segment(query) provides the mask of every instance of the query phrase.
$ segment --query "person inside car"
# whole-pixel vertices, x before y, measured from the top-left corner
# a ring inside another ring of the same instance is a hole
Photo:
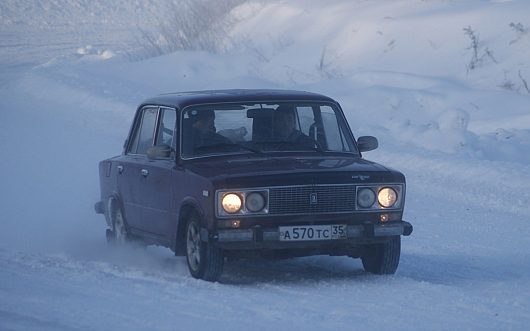
[[[191,114],[192,124],[193,140],[193,144],[194,148],[198,148],[223,144],[231,144],[232,142],[227,138],[217,133],[215,125],[215,112],[210,109],[205,110],[193,110]]]
[[[297,129],[297,121],[294,109],[280,106],[274,113],[273,124],[273,136],[276,141],[290,143],[304,149],[312,149],[316,148],[314,140]]]

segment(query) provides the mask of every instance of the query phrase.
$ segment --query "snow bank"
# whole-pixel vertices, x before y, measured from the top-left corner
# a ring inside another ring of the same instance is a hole
[[[524,87],[530,76],[530,68],[525,54],[530,47],[530,22],[526,14],[530,9],[528,3],[523,1],[500,2],[451,2],[399,1],[376,3],[341,1],[327,3],[300,1],[279,2],[272,1],[261,4],[252,3],[239,7],[235,14],[243,19],[233,32],[233,38],[242,39],[242,49],[256,54],[255,71],[265,78],[279,84],[326,92],[339,99],[348,113],[350,122],[357,132],[369,133],[363,127],[368,126],[379,132],[388,132],[384,140],[397,141],[427,149],[453,153],[465,153],[474,157],[529,162],[528,143],[530,123],[530,92]],[[472,40],[464,30],[470,27],[477,40],[477,57],[474,70],[469,68],[473,55]],[[509,132],[511,141],[496,138],[498,132]]]

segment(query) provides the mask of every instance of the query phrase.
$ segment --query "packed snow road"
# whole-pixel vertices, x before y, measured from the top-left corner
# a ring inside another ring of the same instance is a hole
[[[78,245],[69,252],[55,254],[29,253],[4,249],[0,253],[0,305],[1,327],[6,329],[73,330],[78,329],[177,330],[189,328],[196,330],[218,329],[306,329],[310,330],[333,329],[477,329],[491,330],[524,329],[529,322],[528,309],[530,297],[526,289],[529,281],[528,249],[514,252],[516,247],[524,248],[528,232],[515,214],[488,212],[474,213],[465,206],[442,200],[435,208],[424,209],[413,203],[408,209],[419,211],[408,216],[416,222],[416,236],[404,239],[400,268],[395,276],[376,276],[364,273],[358,261],[343,257],[314,257],[275,261],[240,261],[228,263],[220,283],[209,283],[189,277],[184,259],[174,257],[167,249],[131,247],[117,250],[106,246],[103,236],[79,240]],[[494,219],[502,219],[513,226],[495,231],[487,229]],[[442,199],[423,194],[422,199]],[[484,228],[469,225],[485,222]]]

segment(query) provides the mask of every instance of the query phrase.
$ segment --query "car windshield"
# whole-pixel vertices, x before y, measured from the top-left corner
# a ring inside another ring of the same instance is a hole
[[[215,155],[243,153],[300,152],[325,152],[358,153],[339,110],[333,104],[313,102],[266,102],[268,103],[250,104],[237,103],[231,104],[217,104],[194,106],[190,106],[184,109],[182,115],[182,134],[181,153],[184,158],[188,158]]]

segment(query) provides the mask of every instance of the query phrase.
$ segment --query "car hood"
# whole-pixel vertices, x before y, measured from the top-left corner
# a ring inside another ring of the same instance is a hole
[[[405,182],[402,174],[374,162],[358,157],[327,156],[323,157],[294,157],[253,157],[222,159],[209,158],[209,159],[196,160],[187,168],[198,175],[208,178],[222,186],[227,186],[228,182],[231,187],[254,185],[260,186],[279,185],[330,184],[389,182]]]

